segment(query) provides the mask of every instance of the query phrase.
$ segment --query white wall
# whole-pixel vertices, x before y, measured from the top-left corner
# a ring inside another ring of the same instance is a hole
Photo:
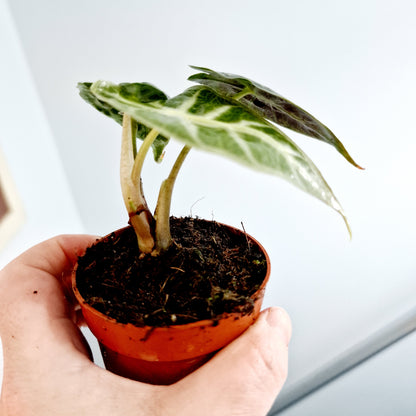
[[[353,240],[349,241],[341,220],[326,207],[274,178],[257,174],[227,162],[194,151],[187,161],[175,191],[173,214],[180,215],[193,214],[237,225],[243,220],[246,229],[263,243],[270,253],[274,269],[265,304],[283,305],[292,316],[294,327],[289,381],[292,385],[377,329],[413,307],[415,289],[416,205],[415,188],[416,168],[413,160],[416,148],[413,128],[416,62],[414,50],[416,5],[412,0],[386,1],[273,1],[213,0],[209,2],[187,1],[125,1],[121,4],[108,0],[60,2],[14,0],[9,2],[41,101],[45,109],[74,198],[86,231],[103,234],[126,223],[117,177],[120,130],[117,125],[91,109],[77,97],[76,82],[81,80],[150,81],[173,95],[186,88],[187,64],[195,64],[248,76],[274,89],[303,106],[327,124],[337,134],[360,164],[367,168],[364,172],[353,169],[332,148],[308,139],[294,137],[320,168],[347,211],[353,230]],[[153,173],[151,161],[146,165],[145,188],[153,204],[156,188],[178,148],[170,144],[166,160],[158,173]]]
[[[72,193],[67,181],[58,152],[40,101],[34,86],[33,80],[23,52],[5,0],[0,0],[0,46],[1,56],[0,73],[2,96],[0,103],[0,147],[12,178],[15,183],[15,188],[24,210],[24,221],[17,232],[0,253],[0,268],[24,250],[45,239],[61,233],[79,233],[84,231],[80,218],[72,197]],[[0,382],[2,375],[2,355],[0,350]]]
[[[34,85],[32,75],[28,66],[7,5],[5,1],[0,2],[0,48],[1,52],[0,79],[2,79],[2,98],[0,102],[0,145],[25,212],[25,221],[19,232],[5,249],[0,254],[1,265],[25,249],[36,243],[59,233],[76,233],[84,231],[79,217],[59,154],[40,100]]]

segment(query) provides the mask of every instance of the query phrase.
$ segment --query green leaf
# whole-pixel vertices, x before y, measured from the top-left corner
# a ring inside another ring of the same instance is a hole
[[[330,130],[313,116],[298,106],[270,89],[241,76],[224,73],[219,73],[206,68],[191,66],[192,68],[203,72],[190,76],[188,79],[210,87],[222,97],[238,103],[256,114],[282,126],[303,134],[320,140],[333,146],[352,164],[361,169],[361,168],[352,158],[347,151],[344,146]]]
[[[146,83],[124,83],[120,85],[120,94],[133,102],[142,102],[148,104],[167,101],[167,97],[163,92],[151,85]],[[86,82],[78,83],[79,94],[85,101],[102,113],[111,118],[121,125],[123,117],[121,112],[107,103],[98,99],[92,92],[90,88],[92,83]],[[159,134],[152,146],[155,161],[160,161],[163,154],[164,149],[168,143],[169,139]],[[138,124],[136,137],[142,140],[145,138],[151,129],[143,124]]]
[[[157,130],[166,136],[171,136],[190,146],[225,156],[251,168],[280,176],[299,188],[319,199],[340,213],[348,225],[342,208],[328,185],[315,165],[292,140],[275,126],[245,109],[222,98],[209,88],[202,86],[191,87],[183,93],[162,103],[160,102],[147,104],[128,99],[120,93],[121,87],[104,81],[98,81],[92,85],[91,89],[98,98],[120,111],[129,115],[139,122]]]

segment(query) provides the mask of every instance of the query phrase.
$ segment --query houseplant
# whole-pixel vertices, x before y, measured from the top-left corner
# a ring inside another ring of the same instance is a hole
[[[199,71],[188,79],[199,84],[170,99],[161,90],[147,83],[124,83],[118,85],[103,81],[79,84],[80,95],[97,109],[122,124],[122,143],[120,170],[122,192],[131,225],[100,240],[80,258],[73,279],[74,291],[81,305],[85,319],[100,342],[107,368],[121,375],[156,384],[171,384],[202,364],[214,353],[244,331],[257,317],[270,271],[268,256],[259,243],[246,233],[218,223],[191,218],[174,218],[169,216],[173,187],[181,166],[192,147],[223,155],[252,168],[281,176],[299,188],[318,198],[341,214],[349,230],[348,222],[338,201],[315,165],[286,134],[278,128],[277,124],[331,144],[354,166],[359,167],[331,131],[307,112],[269,89],[242,77],[213,71],[205,68],[192,67]],[[146,203],[141,182],[141,172],[145,156],[152,147],[155,160],[160,161],[170,137],[185,143],[167,179],[161,183],[157,204],[153,215]],[[136,143],[136,137],[143,140],[139,148]]]

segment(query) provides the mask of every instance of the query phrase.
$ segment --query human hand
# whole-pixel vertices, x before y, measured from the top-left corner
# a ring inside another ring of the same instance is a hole
[[[287,349],[291,333],[291,325],[287,314],[279,308],[272,308],[262,312],[255,324],[236,340],[218,353],[206,364],[180,381],[170,386],[154,386],[122,378],[93,364],[88,346],[78,326],[79,322],[77,309],[70,285],[70,272],[79,255],[96,240],[93,236],[58,236],[34,247],[8,265],[0,273],[0,334],[3,346],[4,360],[3,384],[0,405],[0,416],[49,416],[98,415],[102,416],[211,415],[242,415],[253,416],[266,414],[283,385],[287,374],[288,353]]]

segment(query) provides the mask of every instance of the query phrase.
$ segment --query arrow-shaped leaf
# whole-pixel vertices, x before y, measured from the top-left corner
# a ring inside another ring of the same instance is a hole
[[[277,127],[258,117],[251,112],[218,96],[212,89],[202,86],[191,87],[183,93],[163,103],[144,103],[129,99],[120,93],[120,86],[99,80],[91,86],[91,90],[97,97],[119,111],[129,115],[139,122],[158,131],[165,136],[171,136],[191,146],[222,155],[255,169],[280,176],[306,192],[316,197],[340,213],[348,226],[343,210],[330,188],[313,162],[281,131]]]
[[[336,148],[350,163],[359,168],[361,168],[352,158],[337,137],[324,125],[309,113],[285,98],[270,89],[248,79],[237,75],[216,72],[206,68],[191,66],[193,68],[204,72],[190,76],[188,79],[210,87],[221,96],[227,99],[240,104],[256,114],[280,125],[295,131],[320,140],[330,144]]]
[[[147,104],[154,103],[165,102],[168,98],[162,91],[151,85],[146,83],[125,83],[120,85],[120,94],[133,101],[142,102]],[[107,103],[98,99],[90,90],[92,83],[85,82],[81,83],[78,83],[79,94],[85,101],[102,113],[115,120],[118,124],[122,125],[122,119],[123,117],[119,110],[118,110]],[[152,144],[153,152],[155,161],[159,161],[169,140],[165,136],[159,135]],[[150,130],[150,128],[142,124],[138,124],[136,137],[142,140],[146,137]]]

